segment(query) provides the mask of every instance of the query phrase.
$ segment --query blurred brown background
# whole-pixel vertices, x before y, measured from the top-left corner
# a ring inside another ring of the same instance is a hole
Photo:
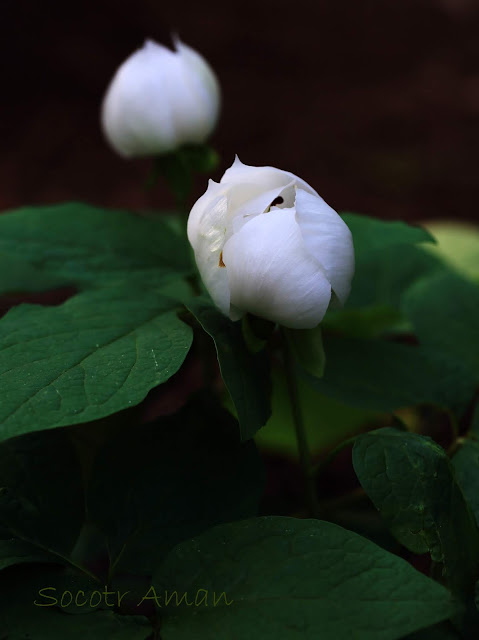
[[[333,207],[391,218],[413,219],[437,218],[476,219],[479,196],[477,152],[479,138],[479,0],[245,0],[237,4],[215,1],[103,0],[67,3],[63,0],[0,0],[1,100],[0,208],[76,199],[111,206],[150,208],[173,204],[163,185],[148,194],[142,188],[150,167],[147,160],[125,161],[115,156],[103,140],[98,121],[102,95],[116,67],[148,36],[168,44],[171,30],[204,55],[216,70],[223,88],[223,115],[212,142],[224,159],[218,177],[237,153],[246,164],[270,164],[291,170],[309,181]],[[194,196],[200,195],[206,185],[206,178],[198,179]]]

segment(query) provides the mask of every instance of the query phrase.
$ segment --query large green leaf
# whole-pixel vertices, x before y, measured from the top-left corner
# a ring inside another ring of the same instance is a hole
[[[0,539],[0,571],[8,567],[19,564],[37,562],[52,562],[55,558],[50,554],[38,548],[34,545],[15,538],[11,538],[6,540]]]
[[[310,378],[312,384],[322,393],[352,406],[381,411],[393,411],[403,407],[426,403],[451,409],[458,414],[462,413],[470,402],[474,394],[475,382],[468,369],[460,363],[430,349],[378,340],[372,340],[324,335],[324,341],[327,363],[324,377],[320,380]]]
[[[433,239],[424,229],[411,226],[401,222],[389,222],[352,214],[345,214],[344,219],[352,231],[355,246],[356,266],[351,293],[344,309],[330,310],[327,314],[323,325],[350,335],[369,337],[391,330],[395,331],[402,330],[406,327],[399,311],[401,298],[403,294],[416,280],[444,267],[443,263],[435,256],[425,252],[423,246],[432,246]]]
[[[452,462],[456,472],[458,482],[475,516],[476,520],[479,526],[479,442],[467,439],[463,442],[452,459]]]
[[[426,230],[397,221],[385,221],[355,214],[343,214],[344,220],[352,232],[356,259],[356,267],[351,294],[347,302],[347,309],[376,305],[383,309],[385,305],[395,308],[402,291],[423,273],[433,268],[440,262],[415,245],[426,242],[434,242],[433,238]]]
[[[413,633],[402,639],[405,640],[459,640],[463,637],[455,628],[451,622],[443,622],[422,630]]]
[[[0,577],[0,629],[4,640],[146,640],[151,636],[152,628],[147,619],[141,616],[123,616],[115,614],[112,610],[97,610],[94,606],[106,589],[105,585],[98,584],[96,594],[90,593],[81,580],[79,583],[73,576],[67,581],[61,569],[59,577],[53,570],[37,566],[27,568],[23,567],[5,571]],[[76,598],[78,605],[67,606],[71,599],[74,603]],[[112,605],[116,596],[109,595],[109,601]],[[69,615],[69,613],[80,613],[88,615]]]
[[[216,309],[210,300],[205,297],[197,297],[187,301],[186,305],[197,319],[206,332],[213,338],[215,344],[222,377],[230,395],[240,424],[241,438],[245,440],[251,438],[267,421],[271,413],[270,403],[271,385],[268,359],[264,351],[257,353],[251,353],[246,346],[242,332],[240,323],[233,323]]]
[[[18,600],[13,602],[11,593],[0,605],[5,611],[2,629],[8,634],[5,638],[9,640],[22,640],[26,638],[30,640],[87,640],[147,640],[152,637],[152,627],[146,618],[135,616],[122,616],[109,611],[96,611],[87,616],[69,616],[59,611],[39,608],[30,603],[26,605],[20,598],[20,594],[16,593]]]
[[[384,422],[384,415],[374,411],[345,405],[332,398],[326,396],[310,385],[307,381],[298,375],[298,396],[301,409],[309,447],[314,455],[324,451],[350,436],[371,425],[382,426]],[[297,440],[291,413],[291,406],[284,371],[278,366],[272,370],[272,414],[266,425],[255,435],[255,440],[259,447],[267,451],[281,454],[291,458],[297,458]]]
[[[195,397],[177,414],[148,425],[135,427],[133,439],[131,428],[106,443],[103,452],[98,456],[88,491],[89,516],[107,536],[111,565],[117,564],[117,569],[151,574],[158,560],[177,543],[193,536],[216,524],[256,515],[263,488],[263,473],[261,463],[253,442],[241,443],[238,437],[236,422],[227,411],[219,407],[215,399],[201,394]]]
[[[219,640],[258,638],[276,640],[354,638],[358,640],[396,640],[408,633],[448,618],[455,613],[455,605],[448,591],[412,568],[409,564],[358,535],[328,522],[276,517],[266,517],[219,526],[194,539],[177,546],[156,573],[153,583],[161,608],[161,635],[164,640],[214,639]],[[184,593],[193,605],[176,606],[175,590],[180,600]],[[165,606],[166,598],[170,598],[170,606]]]
[[[471,420],[470,426],[470,430],[471,432],[476,438],[479,437],[479,402],[477,402],[474,408]]]
[[[345,308],[341,309],[329,310],[322,322],[323,330],[330,330],[353,337],[366,338],[372,338],[379,337],[392,332],[398,333],[409,328],[405,322],[399,310],[385,302],[376,304],[373,300],[371,306],[356,308]]]
[[[419,282],[409,290],[403,302],[404,312],[412,322],[421,343],[429,346],[437,351],[444,352],[469,365],[479,382],[479,283],[474,283],[450,272],[439,274]]]
[[[22,305],[11,310],[0,322],[0,378],[2,389],[0,401],[0,441],[27,432],[94,420],[134,405],[143,400],[150,389],[171,377],[184,361],[192,340],[192,329],[179,320],[176,314],[177,302],[163,295],[162,289],[136,283],[133,292],[128,284],[77,295],[58,307],[40,307],[32,305]]]
[[[479,533],[473,516],[456,481],[452,466],[444,450],[428,437],[387,428],[360,436],[355,443],[353,451],[353,463],[360,482],[375,505],[389,524],[392,532],[401,543],[415,553],[430,553],[432,560],[442,566],[444,579],[457,592],[466,593],[470,591],[479,574]]]
[[[152,278],[152,273],[161,270],[179,273],[190,273],[192,268],[186,239],[174,230],[172,225],[158,216],[142,217],[126,212],[96,208],[80,203],[70,203],[54,206],[25,208],[5,213],[0,216],[0,292],[24,290],[41,290],[64,284],[75,285],[82,288],[134,273],[141,273],[145,279]]]
[[[64,430],[55,430],[22,436],[0,443],[0,526],[9,539],[0,541],[0,563],[6,566],[20,562],[47,560],[46,553],[50,552],[49,560],[63,561],[73,548],[81,528],[84,516],[84,500],[80,466],[73,446]]]
[[[321,326],[320,325],[313,329],[295,330],[285,329],[283,334],[289,345],[294,359],[300,366],[306,372],[317,378],[321,378],[324,374],[326,364],[326,360],[324,351]]]
[[[351,231],[353,237],[356,256],[360,259],[367,258],[374,251],[388,249],[394,246],[402,245],[415,244],[423,242],[434,242],[433,236],[422,227],[415,226],[399,221],[387,221],[363,215],[351,213],[345,213],[341,216]]]
[[[28,264],[19,256],[7,255],[0,253],[0,295],[7,293],[19,293],[39,291],[45,291],[51,289],[55,289],[68,284],[70,283],[62,277],[53,273],[46,273],[37,268],[34,264]]]
[[[440,258],[458,272],[467,277],[479,281],[479,226],[470,224],[463,221],[442,220],[440,221],[427,222],[426,226],[436,239],[437,245],[428,245],[427,250]]]
[[[351,294],[346,303],[346,309],[352,309],[368,307],[378,307],[384,315],[384,308],[400,310],[401,297],[417,281],[431,274],[445,269],[444,264],[436,257],[426,252],[419,246],[403,246],[393,246],[383,250],[374,252],[357,261]]]

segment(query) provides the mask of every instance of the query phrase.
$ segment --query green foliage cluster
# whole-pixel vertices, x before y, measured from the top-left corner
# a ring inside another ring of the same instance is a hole
[[[205,294],[196,295],[194,266],[185,235],[169,216],[142,216],[72,204],[7,212],[0,217],[0,293],[6,296],[68,288],[71,297],[57,305],[19,304],[0,318],[0,637],[4,640],[106,639],[118,640],[261,639],[381,640],[473,637],[479,630],[476,590],[479,574],[479,410],[473,411],[479,379],[479,282],[427,246],[434,240],[424,229],[348,213],[343,216],[353,233],[357,262],[352,294],[344,309],[328,312],[320,334],[308,332],[292,337],[299,381],[299,397],[320,478],[332,447],[354,439],[353,464],[362,490],[384,519],[385,537],[376,537],[363,527],[342,528],[323,502],[324,520],[259,513],[266,478],[258,450],[296,454],[283,373],[273,333],[251,346],[241,325],[224,318]],[[179,377],[198,361],[199,348],[208,356],[214,346],[223,383],[221,390],[207,383],[216,371],[203,370],[204,387],[148,420],[143,408],[161,384],[172,393]],[[446,425],[445,449],[421,428],[425,414]],[[425,559],[428,570],[417,570]]]

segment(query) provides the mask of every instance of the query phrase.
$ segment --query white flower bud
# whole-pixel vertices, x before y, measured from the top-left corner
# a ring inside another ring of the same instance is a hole
[[[305,182],[293,174],[271,167],[253,167],[242,164],[237,157],[231,168],[227,170],[218,184],[210,180],[207,192],[193,205],[188,222],[188,235],[201,276],[213,300],[222,312],[234,321],[248,312],[293,329],[313,328],[321,322],[332,300],[343,305],[349,295],[354,269],[354,252],[351,232],[338,214]]]
[[[102,124],[105,135],[112,146],[119,154],[126,157],[159,155],[169,152],[185,144],[204,142],[214,129],[219,115],[220,101],[219,85],[211,68],[198,53],[178,40],[175,41],[175,52],[148,39],[142,48],[133,53],[117,70],[106,93],[102,108]]]

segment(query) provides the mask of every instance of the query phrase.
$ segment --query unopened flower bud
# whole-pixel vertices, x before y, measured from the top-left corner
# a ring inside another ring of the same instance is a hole
[[[102,110],[102,124],[105,135],[112,146],[120,155],[127,157],[160,155],[174,150],[186,144],[203,143],[213,131],[219,115],[220,101],[219,85],[213,71],[202,56],[179,40],[175,41],[175,52],[148,39],[142,48],[133,53],[117,70],[105,95]]]
[[[239,319],[247,312],[293,329],[314,328],[320,323],[331,303],[343,305],[349,295],[354,269],[354,252],[351,232],[340,216],[323,200],[311,186],[293,174],[271,167],[255,167],[244,165],[237,158],[232,167],[226,171],[219,183],[209,182],[208,190],[194,205],[188,220],[188,235],[201,276],[213,300],[222,312],[233,320]]]

